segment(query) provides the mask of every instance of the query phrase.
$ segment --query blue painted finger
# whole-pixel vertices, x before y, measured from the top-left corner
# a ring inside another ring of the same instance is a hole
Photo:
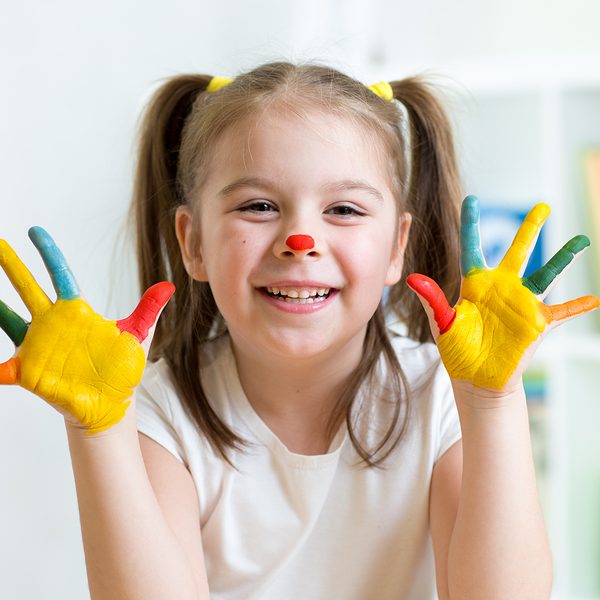
[[[481,246],[479,228],[479,218],[480,214],[479,201],[476,196],[470,195],[464,199],[461,210],[461,270],[464,277],[473,269],[480,270],[485,268],[485,262]]]
[[[50,275],[55,290],[57,294],[58,299],[64,299],[68,300],[78,298],[80,293],[77,283],[63,255],[49,234],[43,228],[35,226],[29,229],[28,235],[40,254]]]

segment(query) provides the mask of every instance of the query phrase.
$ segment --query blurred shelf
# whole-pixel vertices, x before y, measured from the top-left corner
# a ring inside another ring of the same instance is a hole
[[[503,60],[477,60],[437,66],[435,71],[444,73],[457,82],[458,99],[453,107],[466,193],[474,193],[484,200],[501,202],[514,207],[528,207],[541,200],[550,203],[552,214],[544,228],[544,260],[548,260],[566,241],[577,234],[591,235],[582,159],[583,149],[600,146],[600,56],[547,59]],[[555,563],[555,580],[553,600],[600,600],[600,436],[596,433],[600,418],[600,319],[597,313],[573,320],[550,332],[538,348],[531,363],[531,373],[535,385],[540,376],[541,399],[530,413],[532,436],[543,476],[537,482],[545,492],[543,501]],[[556,304],[581,296],[600,292],[591,267],[600,257],[592,238],[592,249],[573,264],[545,302]]]

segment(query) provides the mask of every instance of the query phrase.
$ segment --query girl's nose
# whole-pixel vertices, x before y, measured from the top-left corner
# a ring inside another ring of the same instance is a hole
[[[310,235],[300,234],[295,234],[289,236],[286,240],[286,244],[291,250],[298,251],[312,250],[314,247],[314,239]]]
[[[284,239],[280,237],[274,247],[275,254],[279,257],[303,257],[308,256],[313,257],[320,254],[319,244],[317,244],[312,236],[305,234],[293,234]]]

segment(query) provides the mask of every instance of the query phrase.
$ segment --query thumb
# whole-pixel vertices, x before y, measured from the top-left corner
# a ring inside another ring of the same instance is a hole
[[[449,305],[444,293],[435,281],[425,275],[414,273],[407,277],[407,283],[419,298],[427,314],[433,338],[437,340],[438,336],[448,331],[451,327],[454,321],[457,312]]]
[[[129,317],[120,320],[116,322],[117,327],[122,331],[127,331],[136,337],[141,344],[147,339],[151,329],[153,330],[160,314],[175,290],[175,286],[169,282],[161,282],[152,286],[146,290],[135,309]]]

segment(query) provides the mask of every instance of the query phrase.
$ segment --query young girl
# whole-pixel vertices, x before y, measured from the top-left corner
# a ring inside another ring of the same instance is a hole
[[[52,403],[65,417],[77,489],[90,590],[93,598],[172,599],[413,599],[441,599],[548,598],[551,585],[551,558],[537,494],[521,375],[536,345],[553,324],[600,306],[600,300],[589,296],[554,308],[540,302],[556,277],[588,243],[582,236],[572,239],[543,269],[522,280],[522,268],[549,209],[541,204],[531,211],[498,269],[486,269],[479,242],[477,200],[469,196],[463,204],[460,230],[462,283],[460,302],[451,308],[458,295],[459,182],[448,121],[429,86],[417,77],[370,87],[323,66],[272,63],[230,80],[199,75],[170,78],[155,94],[144,117],[134,203],[142,290],[152,285],[131,317],[112,323],[95,314],[83,300],[62,255],[44,229],[29,231],[46,264],[59,297],[53,305],[5,241],[0,246],[0,262],[32,313],[31,325],[1,305],[0,324],[18,348],[15,356],[0,367],[0,382],[21,384]],[[401,319],[407,334],[388,328],[389,319]],[[153,332],[151,359],[139,384]]]

